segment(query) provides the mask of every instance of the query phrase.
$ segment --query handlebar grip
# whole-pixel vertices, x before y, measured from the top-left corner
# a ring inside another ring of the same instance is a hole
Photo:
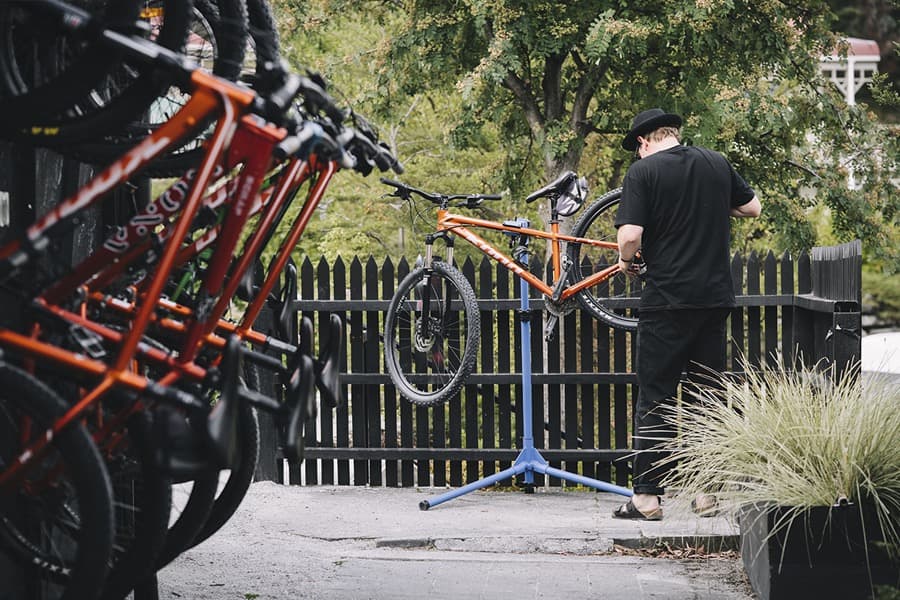
[[[384,184],[393,186],[396,188],[404,188],[407,187],[398,181],[395,181],[386,177],[379,177],[377,180]]]
[[[301,77],[301,87],[300,92],[308,103],[315,109],[324,111],[327,117],[336,125],[340,125],[343,121],[345,117],[344,113],[337,105],[330,95],[320,86],[312,80],[306,77]]]
[[[267,99],[268,109],[273,115],[270,116],[281,117],[286,110],[290,107],[293,100],[300,91],[301,83],[301,78],[295,74],[289,72],[285,74],[285,79],[283,85],[269,94]]]
[[[277,145],[274,151],[274,155],[279,161],[291,156],[299,154],[303,151],[304,146],[308,146],[311,140],[315,140],[315,145],[324,142],[327,147],[336,147],[336,143],[325,133],[321,126],[316,123],[310,122],[304,122],[295,134],[287,137]],[[326,142],[331,139],[330,145]]]

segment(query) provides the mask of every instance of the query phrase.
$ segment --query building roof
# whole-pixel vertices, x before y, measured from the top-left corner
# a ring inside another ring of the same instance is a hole
[[[849,37],[842,40],[849,45],[847,52],[847,56],[852,56],[861,58],[865,58],[873,60],[879,60],[880,56],[880,50],[876,41],[867,39]],[[839,53],[836,48],[831,56],[823,57],[832,60],[839,58]]]

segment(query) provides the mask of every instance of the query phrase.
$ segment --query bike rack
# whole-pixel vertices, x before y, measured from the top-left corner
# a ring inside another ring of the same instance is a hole
[[[468,484],[464,486],[419,502],[419,508],[424,511],[455,498],[524,473],[526,493],[534,493],[534,472],[540,473],[604,491],[631,497],[634,493],[626,488],[551,467],[534,446],[532,417],[532,380],[530,342],[531,336],[529,304],[529,285],[524,279],[520,279],[521,303],[522,375],[523,400],[522,404],[523,426],[522,449],[511,467],[487,477]],[[518,260],[527,268],[527,253],[522,252]]]

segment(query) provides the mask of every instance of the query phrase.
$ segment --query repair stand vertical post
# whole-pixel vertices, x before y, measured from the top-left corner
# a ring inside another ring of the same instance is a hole
[[[567,472],[550,466],[533,445],[532,384],[530,338],[531,334],[529,300],[529,286],[526,280],[520,278],[521,301],[520,318],[522,349],[522,382],[523,396],[522,409],[523,429],[522,448],[513,465],[504,470],[461,487],[419,502],[419,510],[425,510],[466,494],[524,473],[526,489],[533,491],[534,472],[537,472],[603,491],[615,493],[629,497],[633,495],[631,490],[609,483]],[[527,253],[522,253],[520,261],[527,269]]]

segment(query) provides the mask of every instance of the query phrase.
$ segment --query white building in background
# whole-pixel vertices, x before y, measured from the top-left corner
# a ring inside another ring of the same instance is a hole
[[[824,77],[832,82],[843,93],[848,105],[856,105],[855,95],[865,83],[871,82],[874,74],[878,72],[878,63],[880,59],[879,47],[875,41],[856,38],[845,38],[848,48],[846,56],[834,54],[820,58],[820,69]]]

